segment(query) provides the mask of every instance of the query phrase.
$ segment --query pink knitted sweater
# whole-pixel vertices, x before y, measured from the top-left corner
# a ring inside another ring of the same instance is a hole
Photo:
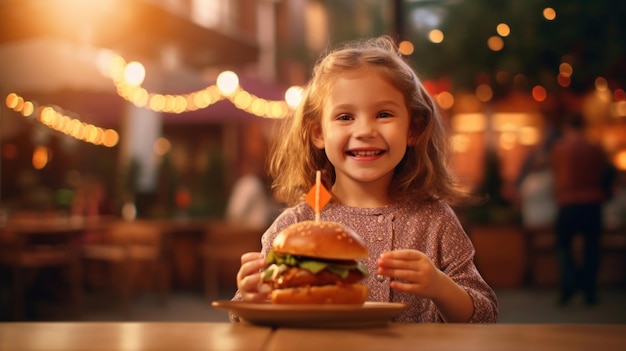
[[[429,299],[410,294],[398,292],[391,289],[389,278],[376,275],[376,258],[386,251],[398,249],[413,249],[421,251],[428,255],[434,264],[468,292],[474,303],[474,314],[469,322],[476,323],[495,323],[498,317],[497,297],[491,287],[484,281],[473,262],[475,250],[470,240],[450,206],[442,202],[427,203],[415,202],[403,202],[380,208],[364,208],[350,207],[331,202],[320,213],[321,220],[338,222],[350,227],[360,234],[368,246],[370,257],[360,263],[365,265],[370,273],[364,282],[369,288],[369,301],[386,302],[401,302],[409,305],[409,308],[395,318],[392,322],[419,323],[442,322],[434,303]],[[307,203],[303,202],[296,206],[285,210],[266,231],[262,238],[262,251],[266,255],[277,233],[287,226],[301,221],[314,219],[314,213]],[[237,292],[232,300],[240,300],[241,296]],[[232,321],[238,321],[237,315],[230,315]]]

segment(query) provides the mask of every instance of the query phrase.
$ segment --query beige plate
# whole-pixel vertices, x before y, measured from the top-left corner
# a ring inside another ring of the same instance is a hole
[[[407,308],[406,304],[398,303],[368,302],[362,305],[281,305],[266,303],[255,303],[239,301],[221,300],[212,302],[212,306],[229,311],[237,315],[246,322],[253,324],[266,326],[328,328],[347,328],[381,326],[386,325],[390,318]]]

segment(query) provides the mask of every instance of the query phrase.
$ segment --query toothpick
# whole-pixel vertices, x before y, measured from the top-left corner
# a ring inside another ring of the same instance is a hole
[[[316,180],[315,207],[315,221],[318,222],[320,221],[320,199],[321,179],[321,171],[317,169],[316,174]]]

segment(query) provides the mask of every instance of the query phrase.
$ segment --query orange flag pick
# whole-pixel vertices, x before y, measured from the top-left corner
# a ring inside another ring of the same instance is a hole
[[[321,209],[330,201],[331,195],[321,182],[321,171],[318,170],[316,173],[316,180],[315,184],[309,191],[306,196],[306,200],[309,205],[314,210],[315,214],[315,221],[319,221]]]

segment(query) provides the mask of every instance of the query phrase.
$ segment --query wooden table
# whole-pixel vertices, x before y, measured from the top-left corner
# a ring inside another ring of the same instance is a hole
[[[161,350],[165,351],[182,350],[264,350],[265,344],[273,331],[269,328],[223,323],[103,323],[86,322],[84,323],[0,323],[0,351],[37,351],[42,350],[53,351],[144,350]]]
[[[548,351],[600,350],[604,351],[617,350],[624,350],[626,346],[626,325],[590,325],[512,324],[493,324],[489,325],[467,324],[392,324],[388,328],[368,329],[325,330],[295,329],[279,329],[273,334],[267,347],[268,351],[294,350],[293,345],[298,345],[298,350],[334,350],[332,349],[365,351],[424,350],[435,351],[440,350],[513,351],[517,350]]]
[[[391,324],[386,327],[359,329],[298,329],[282,328],[274,329],[243,324],[215,323],[52,323],[0,323],[0,351],[17,350],[31,351],[44,350],[247,350],[279,351],[284,350],[360,350],[432,350],[498,350],[568,351],[585,350],[612,351],[623,350],[626,345],[626,325],[566,324],[503,324],[481,325],[459,324]]]

